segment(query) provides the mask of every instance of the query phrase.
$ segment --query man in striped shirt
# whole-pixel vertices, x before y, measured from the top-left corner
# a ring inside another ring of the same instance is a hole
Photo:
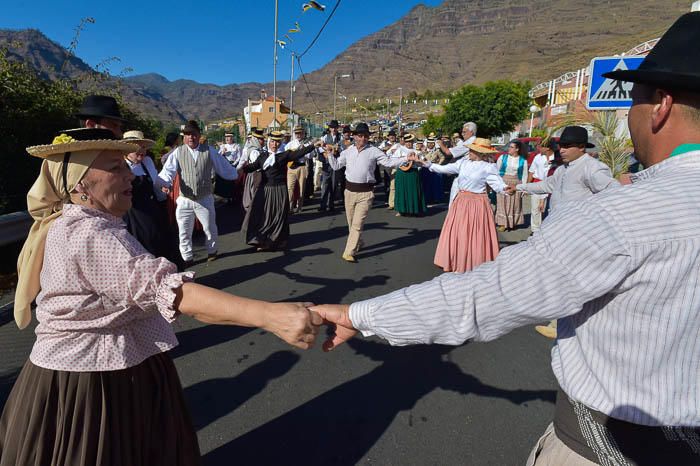
[[[531,453],[528,464],[604,465],[653,464],[683,465],[700,464],[700,235],[700,48],[700,12],[685,14],[668,31],[637,70],[610,72],[608,78],[633,82],[629,127],[637,157],[647,169],[632,176],[633,185],[613,187],[585,200],[572,202],[554,212],[547,223],[526,242],[504,249],[496,260],[465,274],[446,273],[430,281],[354,304],[318,306],[312,309],[336,326],[335,334],[323,345],[329,351],[360,331],[365,335],[377,335],[396,345],[423,343],[460,344],[467,340],[490,341],[518,327],[548,319],[559,318],[558,339],[552,350],[552,368],[560,386],[554,420]],[[509,285],[531,272],[532,262],[549,271],[550,280],[535,282],[526,291]]]

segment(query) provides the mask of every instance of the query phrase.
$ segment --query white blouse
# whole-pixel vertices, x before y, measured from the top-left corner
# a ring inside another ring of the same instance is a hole
[[[507,163],[505,171],[505,175],[516,176],[518,175],[518,169],[520,161],[519,162],[520,157],[508,155],[507,159]],[[522,175],[520,181],[522,183],[526,183],[528,176],[528,164],[526,159],[523,165]],[[496,168],[500,172],[505,156],[506,155],[502,155],[497,161]]]
[[[472,161],[467,157],[463,157],[456,162],[445,165],[440,165],[428,162],[423,162],[424,166],[431,171],[436,173],[458,175],[457,180],[458,187],[460,191],[468,191],[474,193],[485,193],[487,184],[497,193],[503,192],[506,186],[505,182],[499,175],[495,164],[483,161]]]

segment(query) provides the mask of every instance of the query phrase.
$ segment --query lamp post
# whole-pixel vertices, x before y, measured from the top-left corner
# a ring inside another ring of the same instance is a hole
[[[403,102],[402,93],[402,89],[400,86],[398,89],[400,92],[399,112],[398,115],[398,130],[400,135],[401,133],[402,127],[401,122],[402,124],[402,100]]]
[[[540,109],[537,105],[533,105],[529,108],[531,115],[530,125],[528,137],[531,137],[532,135],[533,124],[534,118],[534,114],[541,110]]]
[[[348,78],[352,76],[349,74],[337,75],[337,73],[334,77],[334,83],[333,104],[333,119],[336,119],[336,110],[337,90],[337,82],[338,78]]]

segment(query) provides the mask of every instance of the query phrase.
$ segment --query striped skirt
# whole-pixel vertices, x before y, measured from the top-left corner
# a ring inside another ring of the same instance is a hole
[[[0,419],[0,466],[185,466],[201,464],[198,442],[185,402],[181,385],[174,365],[168,353],[158,353],[136,366],[121,370],[98,372],[67,372],[41,368],[27,361],[14,386]]]
[[[485,262],[494,260],[499,252],[499,246],[491,206],[487,195],[460,191],[450,207],[442,228],[434,260],[435,265],[439,266],[446,272],[466,272]]]
[[[523,203],[524,192],[517,192],[511,195],[507,195],[502,193],[497,194],[496,225],[510,229],[514,229],[518,226],[524,224]],[[503,179],[507,185],[515,186],[520,182],[517,176],[511,175],[505,175]]]

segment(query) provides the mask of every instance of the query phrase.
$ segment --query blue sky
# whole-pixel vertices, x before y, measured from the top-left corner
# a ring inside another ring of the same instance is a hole
[[[187,79],[216,84],[272,81],[274,0],[193,1],[175,0],[136,1],[126,0],[119,2],[47,0],[3,2],[0,28],[18,29],[31,28],[39,29],[51,39],[68,48],[82,17],[93,17],[96,23],[85,25],[75,53],[92,67],[114,56],[122,61],[109,64],[109,72],[118,74],[128,67],[133,69],[132,74],[156,72],[171,80]],[[421,3],[434,7],[443,0],[342,0],[335,14],[315,45],[302,59],[304,72],[310,72],[323,66],[354,42],[398,20],[414,6]],[[279,31],[284,34],[298,19],[302,32],[290,36],[295,40],[287,46],[303,52],[323,24],[337,0],[323,0],[319,2],[327,6],[324,13],[312,9],[302,14],[303,0],[279,0]],[[290,54],[283,49],[279,52],[278,80],[288,79],[290,72]]]

